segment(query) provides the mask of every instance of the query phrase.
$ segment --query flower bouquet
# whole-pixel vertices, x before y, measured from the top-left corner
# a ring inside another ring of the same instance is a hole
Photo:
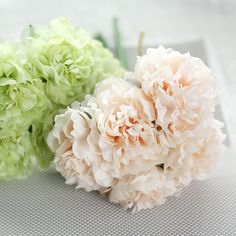
[[[213,73],[200,59],[161,46],[156,49],[149,48],[143,56],[138,57],[133,72],[125,72],[121,65],[101,43],[93,39],[86,31],[75,29],[64,17],[51,22],[48,27],[38,27],[32,26],[23,32],[22,42],[14,45],[2,44],[3,52],[0,59],[1,111],[1,135],[0,180],[27,177],[35,166],[46,168],[51,162],[65,179],[67,184],[72,184],[87,191],[95,190],[108,197],[111,202],[118,203],[134,212],[164,203],[168,197],[176,194],[194,179],[201,180],[207,177],[215,166],[224,148],[223,142],[222,123],[214,118],[214,111],[217,104],[218,94]]]

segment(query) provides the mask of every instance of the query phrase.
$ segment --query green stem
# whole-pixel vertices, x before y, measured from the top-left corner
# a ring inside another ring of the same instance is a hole
[[[106,40],[105,39],[102,34],[98,33],[93,37],[97,40],[100,41],[105,48],[109,48],[109,47]]]
[[[144,34],[145,36],[144,32],[141,32],[139,36],[138,46],[137,51],[138,56],[142,56],[143,54],[143,46]]]
[[[122,46],[121,42],[121,38],[119,29],[118,24],[118,20],[117,18],[113,18],[113,31],[115,43],[115,47],[117,52],[118,58],[120,61],[122,66],[126,69],[128,69],[128,65],[126,56],[124,48]]]

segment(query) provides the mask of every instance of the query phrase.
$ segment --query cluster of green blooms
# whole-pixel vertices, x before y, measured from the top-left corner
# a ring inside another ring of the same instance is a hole
[[[31,173],[32,169],[32,164],[35,157],[32,144],[31,145],[30,131],[32,127],[32,123],[37,119],[42,116],[47,106],[47,98],[44,91],[44,85],[42,81],[33,79],[29,73],[24,68],[24,64],[26,60],[26,56],[20,44],[2,43],[0,46],[0,121],[0,180],[4,179],[21,178]]]
[[[58,113],[59,109],[63,109],[69,105],[74,101],[82,101],[86,95],[92,93],[95,87],[96,83],[110,76],[121,76],[124,72],[119,63],[113,56],[111,52],[103,47],[101,43],[95,40],[85,31],[74,27],[64,18],[60,18],[50,22],[49,26],[31,26],[23,32],[21,43],[4,43],[0,44],[0,154],[0,180],[5,180],[15,178],[22,178],[28,176],[32,171],[34,163],[43,168],[49,165],[53,157],[51,152],[46,143],[46,138],[53,125],[54,116]]]

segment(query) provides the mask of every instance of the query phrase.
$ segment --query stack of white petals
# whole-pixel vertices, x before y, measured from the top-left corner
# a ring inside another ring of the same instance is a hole
[[[214,111],[217,104],[218,91],[216,89],[214,75],[200,59],[165,48],[160,47],[156,49],[148,49],[146,55],[138,58],[134,73],[128,75],[129,79],[110,78],[98,84],[93,96],[87,96],[83,104],[75,103],[63,113],[56,116],[54,127],[48,138],[48,144],[55,154],[54,162],[57,170],[65,177],[67,184],[76,184],[78,188],[83,188],[87,191],[97,190],[108,197],[111,202],[118,203],[134,211],[149,208],[165,202],[168,197],[178,192],[194,179],[201,180],[207,177],[215,165],[224,148],[223,142],[224,136],[221,130],[223,124],[214,118]]]

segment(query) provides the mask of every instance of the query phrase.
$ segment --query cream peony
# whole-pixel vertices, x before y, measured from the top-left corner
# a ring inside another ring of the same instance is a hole
[[[55,158],[54,160],[56,168],[66,179],[66,184],[77,184],[77,187],[84,188],[88,191],[101,189],[94,179],[92,174],[91,163],[95,162],[98,157],[94,152],[90,151],[91,148],[88,141],[90,132],[90,128],[92,125],[92,121],[89,117],[87,113],[79,107],[77,110],[73,109],[69,109],[63,114],[56,116],[55,121],[55,125],[53,129],[49,135],[47,140],[48,144],[53,152],[55,152]]]
[[[160,47],[156,49],[148,49],[147,54],[137,60],[135,71],[129,80],[108,78],[97,85],[93,96],[88,95],[82,104],[76,103],[55,118],[55,125],[48,138],[48,143],[55,155],[55,167],[65,177],[68,184],[75,184],[80,188],[84,188],[88,191],[97,190],[109,197],[110,201],[120,204],[135,211],[152,207],[165,202],[168,196],[172,196],[195,179],[201,180],[207,177],[216,164],[219,156],[222,152],[224,136],[221,131],[222,125],[219,121],[215,120],[213,115],[217,100],[217,92],[213,74],[200,59],[192,57],[188,54],[181,54],[170,49]]]

